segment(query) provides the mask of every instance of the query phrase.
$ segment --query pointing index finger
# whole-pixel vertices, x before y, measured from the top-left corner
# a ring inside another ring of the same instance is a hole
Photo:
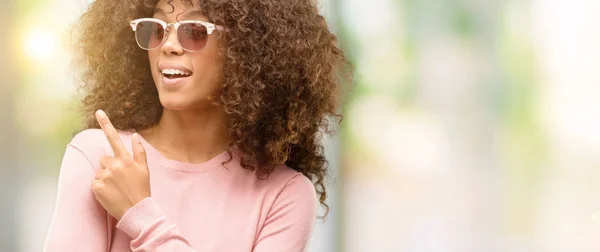
[[[96,118],[106,137],[116,157],[124,157],[128,156],[128,152],[126,151],[125,147],[120,138],[119,134],[110,121],[110,120],[104,111],[98,110],[95,114]]]

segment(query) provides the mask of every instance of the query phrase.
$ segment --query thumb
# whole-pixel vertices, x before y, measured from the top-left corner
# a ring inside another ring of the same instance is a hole
[[[147,163],[147,159],[146,152],[141,142],[141,141],[140,137],[138,133],[134,133],[132,139],[132,148],[134,161],[141,165],[143,165],[146,169],[148,168]]]

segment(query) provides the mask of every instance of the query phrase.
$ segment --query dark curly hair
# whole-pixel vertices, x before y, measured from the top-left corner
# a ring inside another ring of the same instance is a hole
[[[324,134],[334,134],[333,126],[341,121],[341,115],[337,113],[340,99],[351,82],[351,66],[338,46],[336,36],[330,32],[323,16],[319,14],[315,1],[305,0],[184,0],[188,6],[199,8],[210,22],[224,26],[229,29],[219,40],[219,49],[223,59],[223,77],[218,98],[212,100],[214,104],[222,107],[227,115],[227,131],[232,140],[228,146],[238,148],[245,154],[242,160],[242,167],[268,175],[276,164],[284,164],[308,177],[314,184],[321,204],[325,207],[327,216],[330,207],[325,203],[326,191],[324,183],[328,164],[325,158],[321,139]],[[138,48],[133,33],[128,24],[130,20],[145,17],[151,17],[158,0],[96,0],[82,16],[80,21],[74,28],[77,39],[75,48],[77,68],[81,70],[84,94],[82,108],[84,119],[84,128],[100,128],[93,115],[97,109],[103,109],[110,117],[115,127],[120,130],[144,130],[157,124],[163,112],[151,74],[147,52]]]

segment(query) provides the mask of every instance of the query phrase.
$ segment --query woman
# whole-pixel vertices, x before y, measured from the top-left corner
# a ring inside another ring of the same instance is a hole
[[[339,118],[336,112],[342,84],[349,80],[349,69],[343,54],[313,2],[308,0],[96,0],[82,17],[79,28],[79,51],[85,93],[83,108],[86,129],[75,136],[67,146],[60,173],[57,200],[44,251],[305,251],[316,216],[317,200],[326,210],[324,179],[328,168],[319,139],[323,133],[331,133],[332,118]]]

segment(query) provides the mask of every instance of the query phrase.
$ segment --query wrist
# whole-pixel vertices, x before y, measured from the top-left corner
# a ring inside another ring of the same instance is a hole
[[[144,197],[146,198],[140,199],[134,202],[129,204],[128,206],[120,210],[115,217],[117,220],[121,220],[126,213],[136,205],[140,203],[140,202],[149,197]]]

